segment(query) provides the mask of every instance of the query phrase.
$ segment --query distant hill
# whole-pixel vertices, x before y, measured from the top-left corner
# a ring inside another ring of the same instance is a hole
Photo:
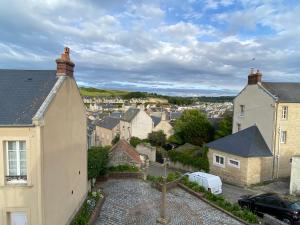
[[[121,97],[125,99],[138,98],[153,98],[164,99],[168,100],[168,102],[172,104],[183,105],[188,105],[193,104],[193,103],[198,101],[203,102],[229,102],[233,101],[234,96],[229,96],[211,97],[209,96],[191,97],[167,96],[154,93],[140,92],[136,92],[117,90],[106,90],[88,87],[80,87],[80,92],[82,96],[86,96],[95,97],[97,96],[102,97]]]
[[[121,97],[129,94],[130,93],[129,91],[113,90],[106,90],[94,88],[88,87],[80,87],[80,92],[82,96],[87,96],[94,97],[98,96],[103,97],[111,97],[109,96],[115,97],[119,96]]]

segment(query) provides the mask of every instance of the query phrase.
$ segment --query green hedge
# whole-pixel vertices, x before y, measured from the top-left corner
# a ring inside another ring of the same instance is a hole
[[[223,196],[217,195],[212,194],[212,193],[207,191],[201,186],[194,182],[189,181],[187,176],[184,176],[181,182],[183,183],[183,184],[191,189],[196,192],[204,193],[204,198],[205,198],[210,201],[227,211],[240,218],[243,220],[253,224],[258,223],[258,219],[256,215],[251,212],[251,211],[246,209],[242,209],[237,203],[233,204],[225,200]]]
[[[180,178],[181,176],[181,174],[177,172],[174,173],[172,172],[168,174],[167,177],[167,182],[171,182],[176,180]],[[147,177],[147,181],[148,180],[154,183],[162,183],[163,181],[163,177],[161,176],[154,176],[148,175]]]
[[[195,156],[193,151],[189,151],[179,152],[174,150],[170,150],[168,153],[168,155],[171,161],[175,162],[179,162],[185,165],[191,166],[197,169],[202,170],[206,172],[209,172],[209,163],[207,155],[208,150],[206,148],[202,157],[200,156]]]
[[[105,174],[107,170],[108,159],[108,155],[109,147],[94,147],[88,150],[88,179],[96,178],[100,176]]]
[[[92,213],[96,206],[99,199],[103,198],[103,196],[100,190],[92,192],[90,192],[86,200],[83,204],[81,208],[73,220],[71,224],[72,225],[87,225],[91,216]]]
[[[138,172],[139,170],[139,168],[135,167],[137,166],[126,164],[122,165],[120,165],[112,167],[109,167],[109,171],[114,172]]]

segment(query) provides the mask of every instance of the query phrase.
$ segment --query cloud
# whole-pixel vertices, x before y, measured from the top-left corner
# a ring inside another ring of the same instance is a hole
[[[282,1],[252,1],[248,0],[234,1],[227,0],[213,1],[194,1],[180,2],[169,0],[122,1],[118,0],[107,1],[83,0],[69,1],[65,0],[29,1],[11,1],[5,0],[0,2],[0,68],[55,69],[55,61],[65,45],[70,47],[72,60],[76,63],[76,77],[79,84],[90,85],[103,88],[126,89],[145,91],[154,91],[176,95],[234,95],[245,85],[249,67],[257,67],[263,72],[265,80],[288,81],[299,81],[300,29],[300,8],[299,4],[286,4]]]

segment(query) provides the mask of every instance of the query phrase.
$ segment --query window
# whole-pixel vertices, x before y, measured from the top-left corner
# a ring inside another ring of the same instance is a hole
[[[229,159],[228,162],[229,165],[236,168],[240,168],[240,161],[232,159]]]
[[[242,118],[245,114],[245,105],[240,105],[240,115]]]
[[[287,120],[288,116],[288,106],[283,106],[282,109],[282,118],[283,120]]]
[[[222,167],[225,167],[225,157],[218,155],[214,154],[214,161],[213,159],[214,165]]]
[[[26,183],[27,177],[27,173],[26,152],[26,142],[24,141],[7,141],[6,144],[6,156],[7,164],[6,166],[7,170],[7,174],[6,179],[8,183]]]
[[[27,217],[26,213],[22,212],[14,212],[10,213],[10,223],[8,224],[19,225],[26,225],[27,223]]]
[[[241,123],[237,123],[237,131],[240,131],[241,129]]]
[[[280,143],[285,144],[286,142],[287,135],[287,131],[281,131],[280,134]]]

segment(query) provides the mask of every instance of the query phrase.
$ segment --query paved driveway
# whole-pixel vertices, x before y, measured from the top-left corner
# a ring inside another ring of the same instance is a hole
[[[156,220],[159,215],[159,209],[161,193],[151,187],[149,183],[139,180],[132,179],[130,180],[110,180],[102,184],[104,191],[107,195],[99,217],[96,223],[98,225],[157,225]],[[198,225],[202,224],[207,225],[240,225],[241,223],[218,210],[203,202],[197,198],[187,193],[181,189],[175,188],[167,195],[168,199],[168,214],[171,220],[170,225]]]

